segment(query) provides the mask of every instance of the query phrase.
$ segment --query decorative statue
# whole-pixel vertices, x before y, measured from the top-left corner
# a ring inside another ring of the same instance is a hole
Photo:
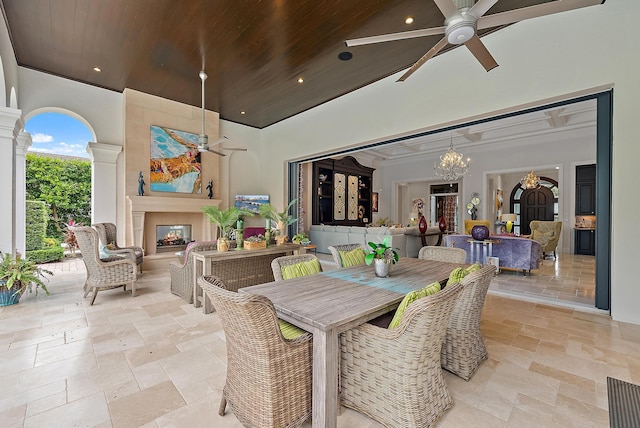
[[[213,180],[209,180],[208,184],[206,187],[207,190],[208,188],[208,198],[211,199],[213,198]]]
[[[144,196],[144,188],[145,182],[144,180],[142,171],[139,172],[138,185],[138,195],[140,196]]]

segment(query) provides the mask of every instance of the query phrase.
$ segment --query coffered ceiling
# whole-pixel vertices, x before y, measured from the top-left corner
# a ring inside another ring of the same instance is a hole
[[[347,39],[444,25],[443,16],[432,0],[350,0],[346,1],[220,0],[0,0],[19,65],[119,92],[129,88],[195,106],[201,104],[199,70],[204,69],[209,76],[206,82],[206,108],[219,112],[223,119],[258,128],[263,128],[407,68],[440,40],[441,35],[349,48],[343,43]],[[558,0],[500,0],[486,14],[491,14]],[[340,60],[340,54],[346,52],[352,55],[351,60]],[[407,16],[415,17],[412,26],[403,23]],[[486,73],[478,63],[471,73]],[[475,130],[470,130],[466,138],[472,139]]]

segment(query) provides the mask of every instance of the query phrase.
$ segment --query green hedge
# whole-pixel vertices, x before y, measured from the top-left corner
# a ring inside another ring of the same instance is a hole
[[[64,256],[64,248],[60,247],[51,247],[46,249],[31,251],[27,251],[26,256],[27,260],[34,262],[38,264],[46,263],[63,260]]]
[[[42,250],[45,247],[44,242],[46,235],[48,216],[48,209],[46,203],[42,201],[26,201],[26,251]]]

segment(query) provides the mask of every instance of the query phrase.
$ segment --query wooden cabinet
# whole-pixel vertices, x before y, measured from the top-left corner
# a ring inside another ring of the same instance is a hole
[[[576,166],[576,200],[575,215],[596,215],[596,164],[591,165]]]
[[[595,255],[595,230],[583,230],[575,229],[575,237],[574,254]]]
[[[338,160],[330,159],[319,161],[313,163],[313,211],[312,220],[313,224],[360,225],[365,225],[371,221],[371,191],[373,168],[363,166],[354,157],[348,156]]]

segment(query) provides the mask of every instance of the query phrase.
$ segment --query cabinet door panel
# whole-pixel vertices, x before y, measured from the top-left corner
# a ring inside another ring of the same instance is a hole
[[[334,173],[334,220],[345,220],[346,202],[346,178],[345,174],[339,173]]]
[[[577,200],[576,215],[590,215],[595,214],[595,183],[577,183]]]

